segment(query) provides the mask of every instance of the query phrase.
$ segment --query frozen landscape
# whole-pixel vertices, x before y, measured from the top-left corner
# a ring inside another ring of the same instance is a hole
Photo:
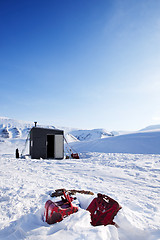
[[[1,182],[0,187],[0,239],[44,239],[103,240],[156,240],[160,239],[160,138],[160,126],[151,126],[143,130],[132,133],[110,132],[104,129],[84,130],[64,128],[66,138],[72,148],[80,154],[80,159],[46,160],[34,160],[27,156],[21,159],[15,159],[15,149],[18,148],[22,153],[30,128],[34,125],[31,123],[26,123],[6,118],[0,117],[0,178]],[[59,188],[90,190],[96,194],[100,192],[105,194],[118,201],[122,208],[118,213],[114,220],[119,225],[119,229],[112,225],[93,227],[90,223],[90,216],[89,212],[85,210],[94,197],[81,194],[76,194],[77,200],[73,203],[80,205],[78,212],[73,214],[66,218],[62,222],[50,225],[42,221],[45,202],[49,199],[56,200],[50,197],[50,193]],[[28,147],[25,148],[24,154],[28,154]],[[65,149],[67,154],[67,145]]]

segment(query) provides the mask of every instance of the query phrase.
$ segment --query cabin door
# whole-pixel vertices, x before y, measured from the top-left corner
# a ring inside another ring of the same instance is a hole
[[[53,135],[47,135],[47,158],[54,158],[55,157],[54,154],[54,150],[55,140],[55,136]]]

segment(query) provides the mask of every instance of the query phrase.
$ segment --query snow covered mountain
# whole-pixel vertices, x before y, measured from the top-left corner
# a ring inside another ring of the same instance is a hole
[[[139,130],[142,131],[149,131],[156,130],[160,130],[160,125],[149,125],[151,126],[147,126],[146,128]]]
[[[15,144],[18,149],[22,152],[24,148],[25,142],[29,133],[30,129],[34,126],[34,123],[29,122],[25,122],[8,118],[4,117],[0,117],[0,153],[10,153],[15,151]],[[64,130],[65,139],[66,139],[68,143],[72,143],[82,141],[87,141],[104,138],[104,137],[108,137],[113,135],[112,133],[108,132],[104,129],[83,130],[81,128],[81,130],[73,128],[49,126],[45,126],[39,125],[38,126],[50,128],[56,128]],[[29,151],[29,146],[27,146],[26,155]]]
[[[160,154],[160,133],[159,124],[154,126],[150,126],[140,131],[134,133],[124,134],[120,133],[115,136],[110,132],[106,131],[105,129],[81,130],[69,128],[60,128],[64,130],[66,140],[71,146],[74,149],[78,152],[92,152],[115,153],[122,153],[145,154]],[[13,153],[15,150],[15,145],[22,151],[24,147],[25,141],[31,128],[34,126],[34,123],[30,123],[24,122],[2,117],[0,117],[0,153]],[[56,128],[53,126],[42,126],[45,127]]]
[[[34,125],[33,123],[29,123],[21,121],[19,121],[12,119],[4,117],[0,117],[0,137],[5,138],[26,138],[30,130]]]
[[[0,137],[3,138],[7,139],[8,138],[26,138],[30,130],[34,125],[34,123],[29,123],[21,121],[19,121],[4,117],[0,117]],[[113,136],[113,134],[109,132],[104,129],[83,130],[81,130],[72,128],[62,127],[55,127],[64,130],[65,135],[68,142],[83,141],[87,141],[102,138],[110,136]],[[52,128],[56,128],[53,126],[41,126],[43,127]]]
[[[152,131],[140,132],[129,134],[122,135],[118,136],[114,136],[109,138],[99,139],[91,141],[86,142],[82,142],[72,143],[72,145],[77,151],[78,152],[91,152],[112,153],[121,153],[142,154],[160,154],[160,130],[158,131]]]
[[[70,134],[71,134],[75,137],[80,141],[88,141],[98,139],[105,138],[111,136],[113,136],[113,134],[109,132],[104,129],[94,129],[92,130],[83,130],[71,131]]]

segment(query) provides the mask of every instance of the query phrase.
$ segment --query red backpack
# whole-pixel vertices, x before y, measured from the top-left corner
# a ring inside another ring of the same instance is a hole
[[[116,224],[113,222],[114,217],[117,213],[122,207],[116,201],[109,197],[105,195],[98,193],[97,196],[97,198],[94,198],[92,202],[90,204],[87,209],[91,214],[91,223],[93,226],[104,225],[112,224],[112,225]]]

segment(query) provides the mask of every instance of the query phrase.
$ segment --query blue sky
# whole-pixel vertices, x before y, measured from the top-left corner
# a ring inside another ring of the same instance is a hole
[[[40,124],[50,124],[58,126],[64,126],[89,129],[96,128],[104,128],[108,130],[137,130],[152,124],[160,124],[160,1],[154,0],[50,0],[30,0],[26,1],[16,0],[0,0],[0,7],[0,110],[0,115],[16,119],[30,121],[36,121]]]

